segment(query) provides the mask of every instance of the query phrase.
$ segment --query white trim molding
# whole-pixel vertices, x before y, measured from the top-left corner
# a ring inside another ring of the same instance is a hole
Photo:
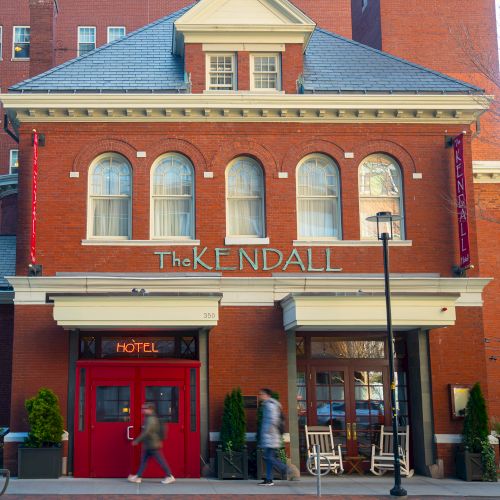
[[[437,444],[458,444],[462,443],[463,439],[463,438],[461,434],[435,434],[434,437],[434,442]]]
[[[500,160],[495,161],[473,161],[473,171],[474,183],[500,183]]]
[[[331,247],[336,246],[359,247],[367,247],[382,246],[382,242],[379,240],[302,240],[293,240],[293,247],[314,247],[318,246]],[[412,240],[389,240],[389,246],[408,247],[412,247]]]
[[[200,240],[181,239],[161,240],[131,240],[125,239],[121,240],[103,239],[85,239],[80,241],[82,246],[156,246],[160,247],[171,246],[200,246]]]

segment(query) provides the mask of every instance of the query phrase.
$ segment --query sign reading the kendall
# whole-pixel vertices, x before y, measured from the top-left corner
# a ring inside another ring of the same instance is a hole
[[[458,224],[460,252],[460,269],[467,269],[471,266],[470,256],[469,229],[467,207],[467,200],[465,176],[465,170],[463,154],[463,133],[453,139],[454,151],[455,175],[456,185],[456,200]]]
[[[305,272],[341,272],[343,268],[336,268],[331,266],[331,248],[319,249],[319,255],[313,256],[313,248],[306,248],[302,250],[292,249],[288,255],[275,248],[263,248],[248,250],[241,248],[216,248],[210,253],[207,247],[192,247],[192,257],[179,257],[175,251],[153,252],[159,256],[159,270],[180,268],[196,270],[203,269],[210,271],[234,271],[238,270],[269,271],[274,270],[285,271],[289,270]]]

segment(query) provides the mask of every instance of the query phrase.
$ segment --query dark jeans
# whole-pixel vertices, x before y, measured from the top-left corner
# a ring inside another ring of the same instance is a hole
[[[153,449],[149,450],[145,448],[142,453],[140,465],[136,476],[141,477],[143,473],[147,463],[150,458],[155,458],[165,473],[166,477],[172,475],[172,474],[167,462],[166,462],[160,449]]]
[[[277,455],[279,450],[272,448],[264,448],[264,454],[263,456],[266,463],[266,480],[272,480],[273,478],[272,471],[274,466],[275,467],[284,474],[286,474],[288,470],[287,465],[280,460]]]

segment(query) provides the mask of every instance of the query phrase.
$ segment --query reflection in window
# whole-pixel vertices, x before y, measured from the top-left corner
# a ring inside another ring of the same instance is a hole
[[[297,200],[298,222],[298,238],[340,238],[340,206],[338,169],[334,161],[323,155],[310,155],[299,165],[297,173]]]
[[[128,422],[130,419],[130,386],[98,386],[96,393],[96,422]]]
[[[314,337],[311,341],[311,358],[332,358],[355,359],[382,359],[385,357],[384,340],[341,340],[330,337]]]
[[[408,390],[407,373],[400,370],[395,373],[396,391],[396,403],[398,418],[398,426],[405,426],[409,424],[409,417],[408,394]]]
[[[191,432],[195,432],[197,428],[197,382],[196,369],[191,367],[190,372],[190,428]]]
[[[146,386],[145,397],[146,395],[146,401],[153,403],[155,406],[157,414],[161,422],[172,423],[178,423],[179,419],[179,395],[177,386]]]
[[[305,357],[306,354],[305,339],[304,337],[298,337],[297,335],[296,340],[296,356],[300,358]]]
[[[403,215],[402,208],[402,184],[400,167],[391,157],[381,154],[375,154],[366,158],[359,167],[359,196],[361,239],[377,239],[377,225],[366,220],[367,217],[372,216],[379,212],[391,212],[392,214]],[[393,225],[393,239],[403,239],[403,221],[396,221]]]
[[[263,176],[261,166],[254,160],[247,157],[240,157],[232,163],[227,172],[227,230],[228,236],[264,237],[264,205]]]
[[[14,26],[13,49],[13,59],[26,59],[30,57],[30,26]]]

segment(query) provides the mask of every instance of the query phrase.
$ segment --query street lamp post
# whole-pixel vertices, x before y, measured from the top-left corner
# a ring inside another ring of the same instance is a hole
[[[396,396],[395,370],[394,363],[394,337],[392,327],[389,270],[389,258],[388,241],[393,238],[393,222],[402,220],[401,216],[392,214],[391,212],[379,212],[374,216],[368,217],[366,220],[377,223],[377,238],[382,241],[383,245],[384,274],[388,340],[389,350],[390,390],[391,398],[391,410],[393,441],[394,471],[394,485],[390,492],[391,496],[406,496],[407,492],[401,485],[400,457],[399,452],[398,425],[397,417]]]

